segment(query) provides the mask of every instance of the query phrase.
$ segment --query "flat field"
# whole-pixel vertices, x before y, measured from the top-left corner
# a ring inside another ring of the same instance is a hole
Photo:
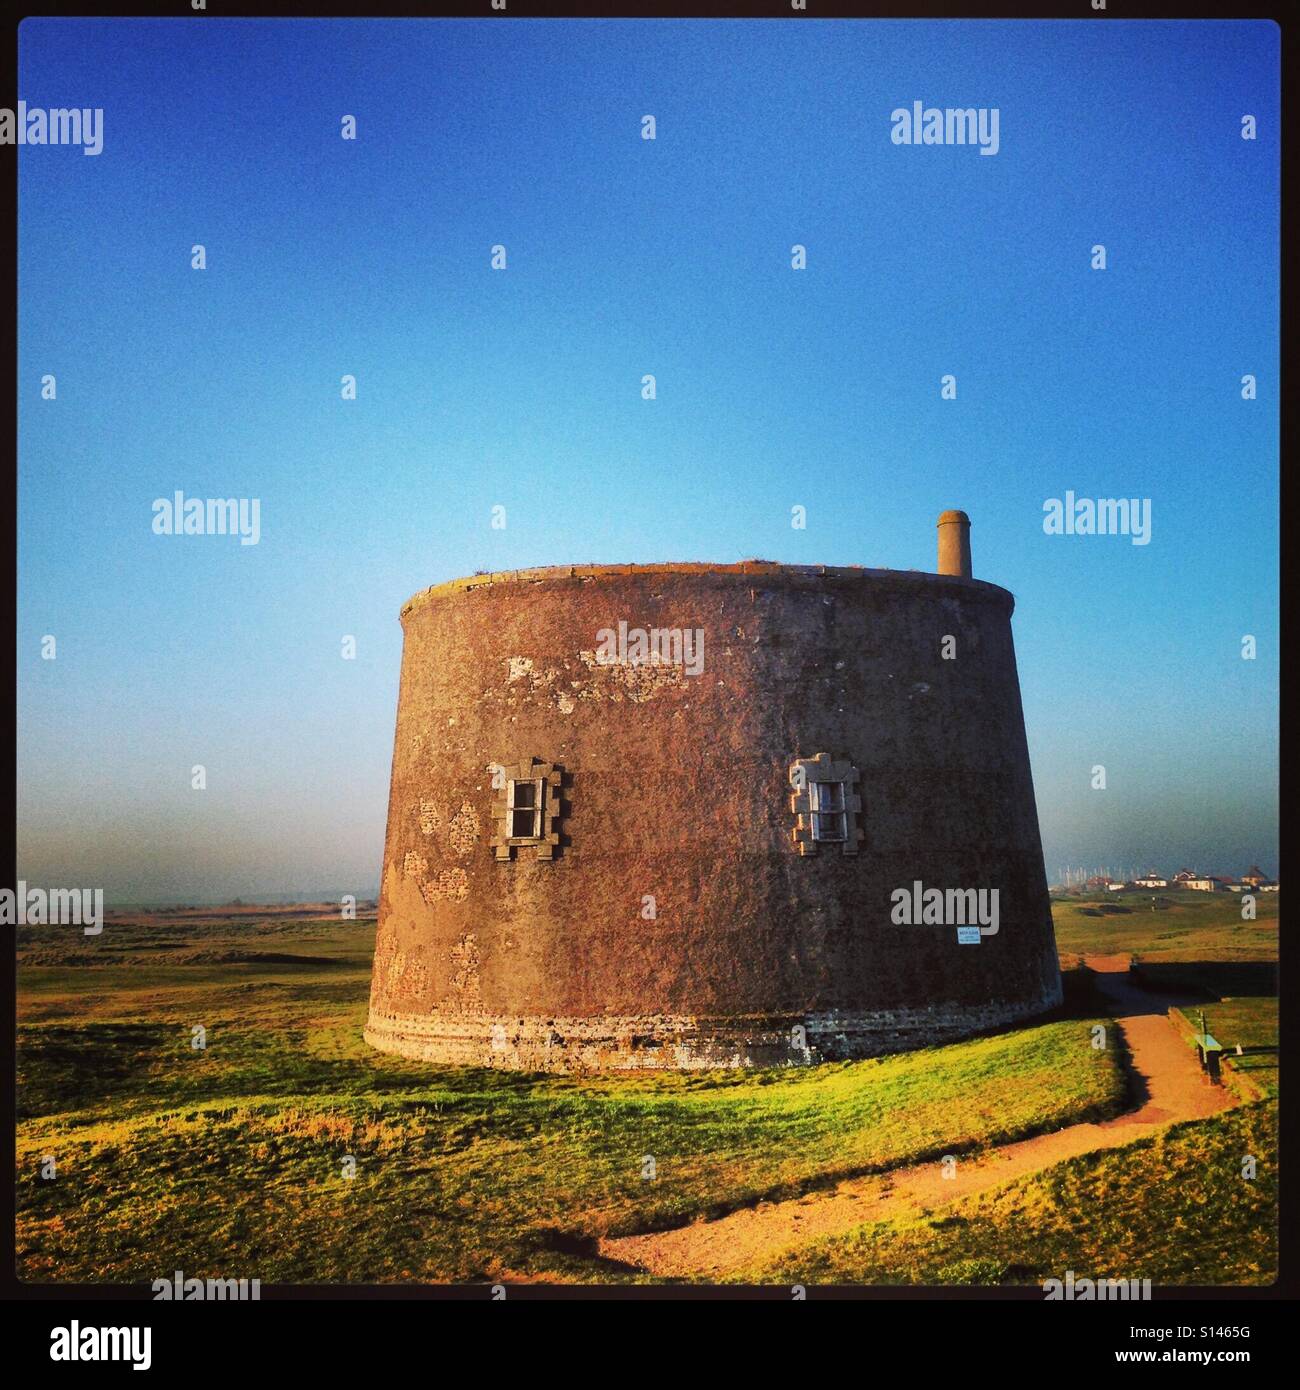
[[[285,1282],[639,1281],[652,1276],[600,1253],[602,1239],[660,1231],[771,1203],[811,1201],[844,1180],[968,1154],[1125,1112],[1136,1088],[1123,1046],[1091,1047],[1094,1025],[1108,1018],[1086,970],[1067,970],[1067,1004],[1060,1016],[1024,1029],[887,1058],[806,1069],[574,1078],[431,1066],[375,1052],[362,1041],[375,923],[341,920],[319,908],[212,910],[112,919],[98,940],[26,927],[19,936],[17,1232],[20,1277],[29,1281],[142,1283],[172,1274]],[[1203,1272],[1170,1258],[1161,1214],[1212,1244],[1225,1282],[1270,1278],[1276,1156],[1269,1101],[1188,1127],[1191,1136],[1075,1160],[957,1206],[936,1223],[886,1223],[808,1246],[794,1262],[805,1274],[855,1282],[1004,1282],[1052,1273],[1060,1259],[1110,1261],[1128,1277],[1198,1277]],[[1220,963],[1267,966],[1278,927],[1273,917],[1245,933],[1197,903],[1132,923],[1067,908],[1065,935],[1078,953],[1130,950],[1164,965],[1200,965],[1199,997],[1210,997]],[[1224,1043],[1247,1038],[1257,1060],[1276,1044],[1276,1015],[1253,985],[1213,1011],[1213,1028]],[[1237,1151],[1249,1137],[1268,1179],[1244,1190],[1187,1157],[1201,1141]],[[776,1253],[743,1272],[766,1281],[791,1274]],[[1124,1191],[1123,1206],[1097,1207],[1097,1194]]]

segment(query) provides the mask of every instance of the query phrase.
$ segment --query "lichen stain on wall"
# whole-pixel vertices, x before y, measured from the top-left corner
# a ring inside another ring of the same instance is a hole
[[[592,685],[578,687],[579,699],[607,699],[617,702],[625,699],[633,703],[646,703],[664,690],[684,686],[686,678],[685,667],[679,664],[653,662],[632,664],[601,663],[593,651],[582,651],[577,655],[594,678]]]
[[[599,661],[594,651],[586,650],[577,653],[580,666],[576,667],[568,661],[539,668],[531,657],[515,656],[506,659],[505,686],[483,690],[480,700],[487,705],[514,709],[529,704],[550,703],[563,715],[573,714],[580,701],[646,703],[666,689],[684,687],[686,673],[682,665],[653,662],[635,664],[605,663]]]

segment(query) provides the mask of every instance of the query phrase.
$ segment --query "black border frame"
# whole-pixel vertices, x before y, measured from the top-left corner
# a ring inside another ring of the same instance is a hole
[[[1282,0],[1240,6],[1231,0],[1176,0],[1165,4],[1106,0],[1106,11],[1093,11],[1090,0],[893,0],[889,3],[807,0],[807,11],[794,12],[789,0],[710,0],[697,6],[660,0],[509,0],[507,12],[492,11],[490,0],[453,4],[431,0],[383,0],[372,8],[350,0],[266,1],[210,0],[207,12],[194,12],[188,0],[135,0],[64,4],[55,0],[0,29],[0,66],[12,76],[13,95],[0,104],[16,103],[19,28],[24,17],[218,19],[488,19],[503,23],[557,19],[710,19],[783,21],[876,19],[1047,20],[1094,22],[1137,20],[1272,20],[1282,34],[1282,248],[1292,218],[1293,146],[1285,77],[1297,68],[1294,55],[1300,13]],[[148,1303],[155,1334],[155,1371],[161,1349],[182,1351],[191,1370],[250,1369],[263,1355],[233,1340],[242,1331],[258,1346],[267,1335],[284,1346],[296,1369],[305,1370],[314,1353],[334,1375],[355,1367],[380,1374],[397,1367],[402,1339],[425,1365],[419,1374],[437,1375],[443,1347],[379,1306],[431,1300],[493,1301],[491,1285],[263,1285],[262,1299],[214,1328],[205,1314],[176,1315],[144,1285],[22,1284],[15,1274],[15,1192],[9,1189],[0,1263],[0,1297],[44,1306],[38,1317],[24,1319],[48,1375],[48,1327],[61,1321],[103,1322],[106,1304]],[[1040,1362],[1029,1320],[1004,1305],[1045,1302],[1039,1288],[808,1286],[807,1301],[865,1301],[890,1305],[888,1330],[873,1320],[861,1349],[871,1355],[872,1333],[903,1338],[916,1368],[998,1372]],[[1039,1318],[1035,1327],[1062,1365],[1114,1367],[1114,1343],[1129,1323],[1202,1325],[1209,1315],[1208,1301],[1218,1305],[1211,1323],[1256,1323],[1265,1336],[1235,1344],[1259,1353],[1288,1335],[1283,1304],[1300,1298],[1295,1247],[1300,1236],[1295,1182],[1283,1183],[1280,1195],[1280,1277],[1270,1286],[1156,1286],[1150,1304],[1090,1305],[1082,1321]],[[689,1285],[521,1285],[509,1285],[506,1302],[793,1301],[790,1288]],[[1287,515],[1286,457],[1292,457],[1295,382],[1286,357],[1294,306],[1284,248],[1279,281],[1281,313],[1279,515]],[[1281,947],[1279,1000],[1283,1067],[1300,1075],[1296,1032],[1288,1025],[1296,1005],[1296,977],[1285,968],[1295,948]],[[364,1335],[358,1325],[318,1342],[323,1303],[369,1304]],[[0,251],[15,271],[4,292],[17,322],[17,217],[0,219]],[[16,765],[15,678],[3,685],[15,744],[3,739],[0,772],[14,788]],[[13,562],[3,573],[15,585],[15,602],[3,604],[7,662],[16,663],[16,599],[19,558],[15,544]],[[1288,663],[1291,636],[1285,583],[1291,559],[1284,549],[1281,559],[1283,692],[1290,686]],[[16,450],[3,497],[17,523],[17,400],[5,395]],[[1297,1127],[1300,1105],[1280,1106],[1282,1153],[1300,1153]],[[4,952],[3,986],[10,1017],[16,1025],[16,962]],[[0,176],[17,206],[17,160],[0,147]],[[5,1113],[16,1113],[13,1057],[2,1073]],[[1290,835],[1283,795],[1279,857],[1290,869]],[[865,1375],[904,1373],[904,1365],[867,1363]],[[1280,767],[1292,767],[1286,721],[1282,721]],[[12,1165],[17,1134],[4,1126],[5,1155]],[[895,1324],[921,1318],[919,1342]],[[939,1323],[927,1305],[946,1304]],[[213,1346],[214,1329],[226,1345]],[[898,1304],[916,1305],[905,1316]]]

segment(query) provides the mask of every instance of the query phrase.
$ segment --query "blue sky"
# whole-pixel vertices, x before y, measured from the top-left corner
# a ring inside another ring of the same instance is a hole
[[[399,605],[417,589],[466,572],[550,563],[744,558],[933,569],[936,515],[954,505],[971,513],[975,575],[1009,587],[1047,863],[1242,871],[1253,858],[1276,871],[1278,31],[1271,23],[227,21],[25,21],[20,31],[20,94],[29,105],[103,107],[105,149],[20,148],[19,869],[31,882],[102,884],[112,902],[375,888],[378,879],[400,656]],[[175,493],[261,499],[261,543],[153,535],[151,503]],[[892,145],[890,112],[912,104],[999,108],[1000,151]],[[1043,502],[1065,495],[1151,498],[1152,541],[1043,534]],[[190,790],[194,763],[208,768],[208,790]],[[807,246],[808,269],[790,269],[792,244]],[[1258,376],[1258,400],[1240,399],[1244,374]],[[357,377],[357,400],[339,398],[343,373]],[[957,400],[940,400],[943,374],[957,376]],[[1089,268],[1093,244],[1107,246],[1107,270]]]

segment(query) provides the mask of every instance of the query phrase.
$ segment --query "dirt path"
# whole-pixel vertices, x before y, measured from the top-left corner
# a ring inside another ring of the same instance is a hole
[[[833,1189],[795,1199],[745,1208],[713,1221],[703,1221],[665,1232],[601,1240],[600,1255],[664,1278],[709,1279],[752,1264],[819,1237],[840,1234],[864,1222],[913,1215],[1088,1152],[1122,1146],[1176,1121],[1207,1117],[1236,1103],[1228,1089],[1206,1086],[1193,1053],[1167,1016],[1171,998],[1146,992],[1128,979],[1128,957],[1087,956],[1086,963],[1096,974],[1129,1051],[1139,1089],[1138,1107],[1108,1122],[1079,1124],[969,1156],[959,1156],[954,1177],[944,1179],[940,1162],[932,1162],[843,1181]]]

